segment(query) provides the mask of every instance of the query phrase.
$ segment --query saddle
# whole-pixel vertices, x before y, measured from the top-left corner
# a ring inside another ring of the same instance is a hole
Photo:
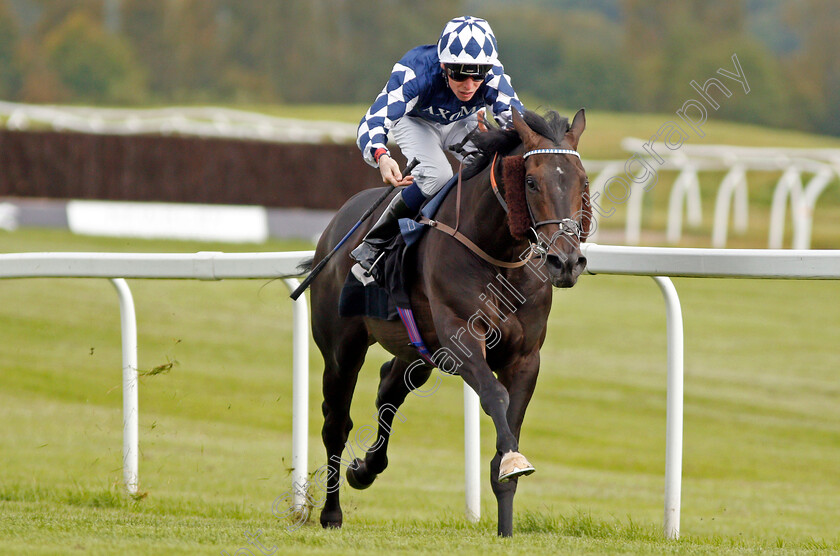
[[[381,261],[370,271],[375,283],[364,286],[352,273],[348,273],[339,300],[339,313],[341,317],[364,316],[386,320],[397,320],[400,316],[400,309],[411,310],[408,292],[416,265],[413,248],[429,227],[415,220],[404,218],[399,221],[401,233],[394,237],[383,249],[384,254]],[[434,217],[445,197],[457,183],[457,173],[440,191],[423,204],[420,211],[420,218],[427,220]]]

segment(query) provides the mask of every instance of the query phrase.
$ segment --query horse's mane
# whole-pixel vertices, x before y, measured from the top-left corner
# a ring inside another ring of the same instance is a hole
[[[468,179],[484,170],[490,163],[496,154],[503,156],[507,155],[521,144],[521,139],[516,131],[511,128],[496,128],[482,132],[478,131],[473,132],[470,138],[477,151],[469,165],[463,169],[463,178]],[[523,115],[525,122],[533,131],[557,144],[561,142],[565,134],[569,129],[569,123],[568,118],[562,117],[555,111],[549,111],[544,118],[535,112],[526,110]]]

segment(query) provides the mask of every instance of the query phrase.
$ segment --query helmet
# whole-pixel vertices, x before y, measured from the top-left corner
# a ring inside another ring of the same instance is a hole
[[[464,16],[450,20],[444,28],[437,45],[437,50],[440,61],[446,64],[498,64],[497,43],[494,35],[488,23],[484,19],[468,16]]]

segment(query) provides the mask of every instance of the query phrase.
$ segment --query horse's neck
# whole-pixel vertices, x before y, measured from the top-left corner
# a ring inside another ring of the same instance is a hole
[[[515,240],[510,234],[506,218],[506,212],[493,192],[490,183],[490,174],[493,170],[492,166],[461,184],[460,216],[457,212],[457,191],[450,192],[440,211],[441,220],[454,227],[458,221],[458,230],[491,256],[504,260],[516,261],[521,253],[527,249],[527,242]]]

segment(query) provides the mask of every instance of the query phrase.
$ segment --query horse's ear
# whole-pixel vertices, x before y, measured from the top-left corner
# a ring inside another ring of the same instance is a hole
[[[572,149],[577,150],[579,139],[585,128],[586,123],[585,116],[585,111],[582,107],[574,117],[571,125],[569,131],[567,131],[564,138],[570,145]]]
[[[517,109],[512,108],[512,118],[515,130],[516,130],[527,150],[531,150],[536,148],[539,146],[540,136],[533,131],[527,124],[522,116]]]

